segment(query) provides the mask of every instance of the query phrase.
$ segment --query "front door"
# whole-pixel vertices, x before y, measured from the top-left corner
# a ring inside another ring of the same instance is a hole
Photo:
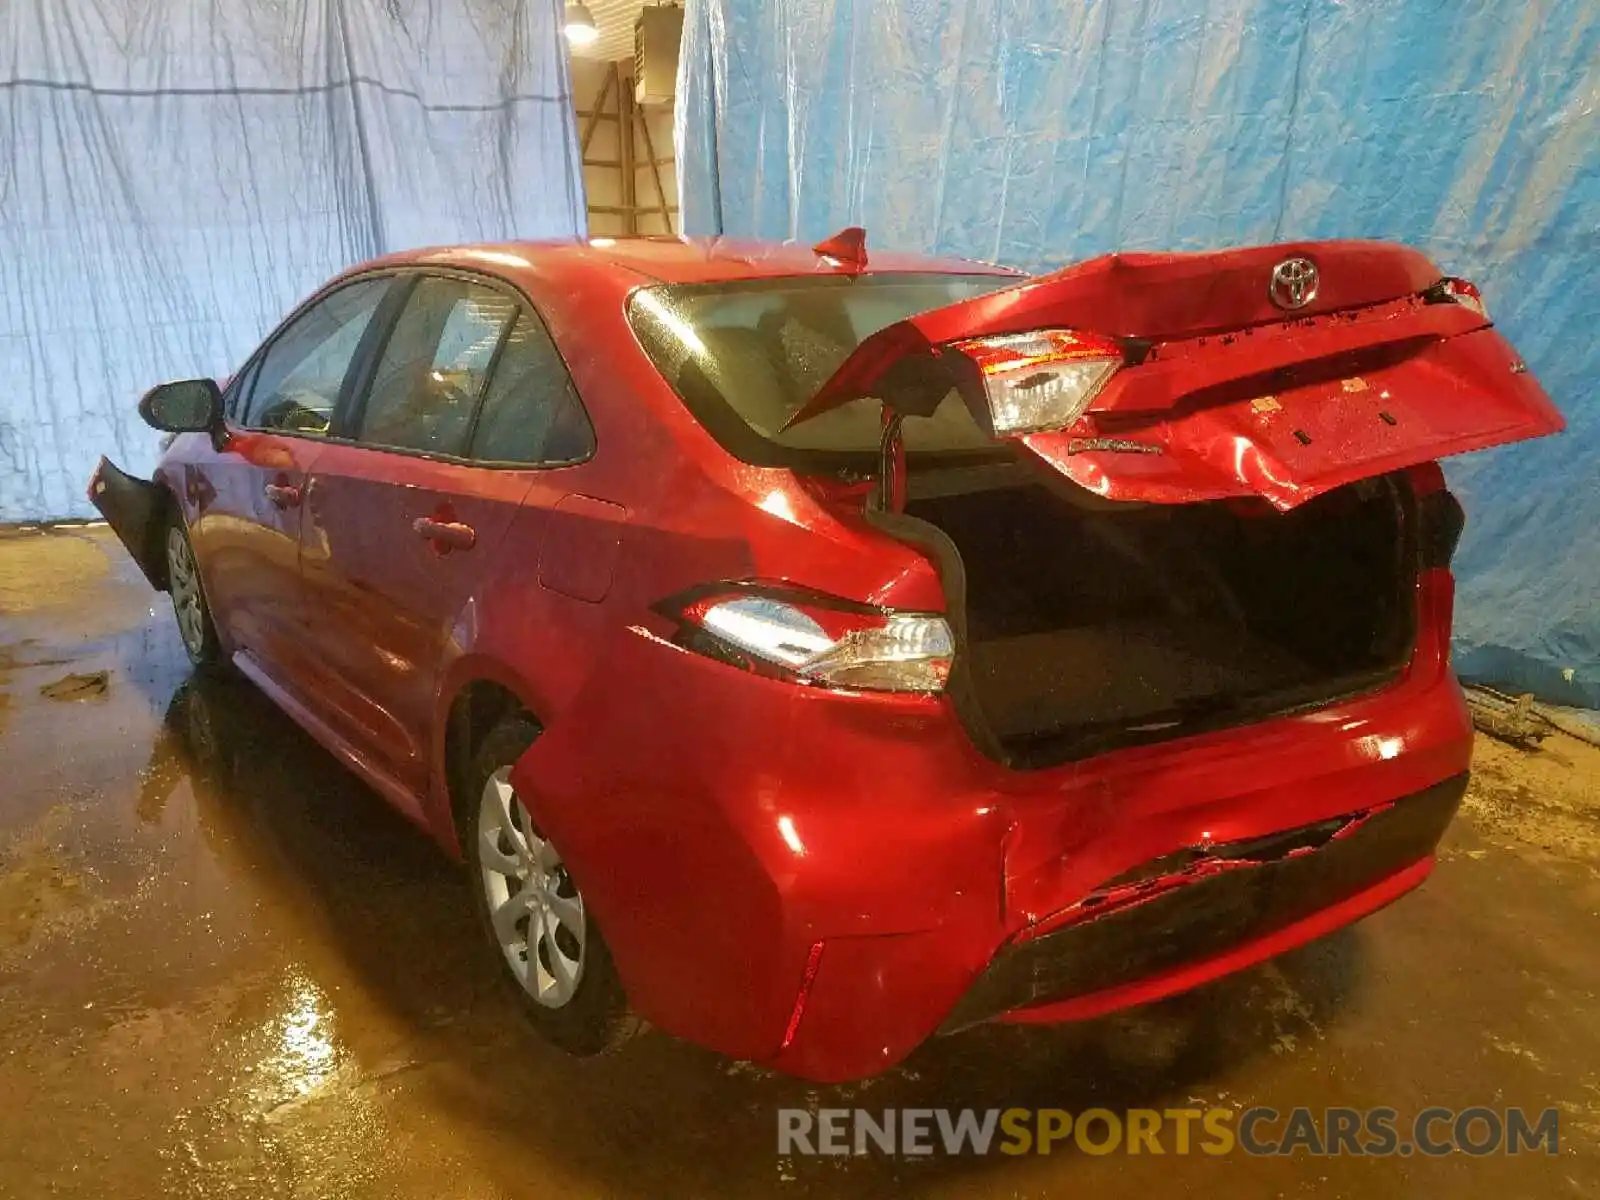
[[[219,448],[205,447],[185,469],[184,490],[192,512],[191,533],[205,579],[208,599],[228,648],[249,658],[278,684],[300,697],[304,673],[303,604],[299,572],[300,530],[307,473],[324,448],[336,407],[391,279],[377,276],[342,286],[297,313],[265,344],[229,390],[228,434]]]
[[[302,569],[318,619],[311,635],[318,666],[328,677],[320,695],[338,729],[414,796],[425,793],[440,672],[469,637],[470,603],[512,560],[500,555],[507,533],[536,477],[530,467],[585,459],[593,440],[574,393],[567,403],[529,404],[531,382],[567,377],[540,323],[513,292],[464,276],[430,275],[417,279],[372,370],[370,384],[351,416],[351,443],[329,443],[307,482]],[[519,533],[516,557],[532,551]]]

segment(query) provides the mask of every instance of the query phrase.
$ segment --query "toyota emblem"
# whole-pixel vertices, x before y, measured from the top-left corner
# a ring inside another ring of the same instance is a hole
[[[1279,308],[1288,311],[1298,310],[1309,304],[1317,295],[1319,283],[1319,271],[1310,259],[1303,257],[1291,257],[1280,262],[1273,268],[1268,290],[1270,300]]]

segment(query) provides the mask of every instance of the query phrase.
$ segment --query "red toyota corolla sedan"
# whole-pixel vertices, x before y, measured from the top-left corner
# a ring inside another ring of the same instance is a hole
[[[286,320],[223,388],[205,379],[158,386],[140,404],[150,424],[176,434],[149,483],[101,462],[89,492],[156,587],[170,592],[184,644],[198,667],[232,665],[469,868],[484,932],[541,1031],[577,1054],[603,1050],[644,1019],[674,1034],[819,1081],[862,1077],[895,1064],[931,1035],[990,1020],[1053,1023],[1189,989],[1358,919],[1421,883],[1465,786],[1472,728],[1448,664],[1453,550],[1463,522],[1435,459],[1561,429],[1562,419],[1490,320],[1477,290],[1403,247],[1330,241],[1203,254],[1111,256],[1034,279],[971,263],[868,253],[858,229],[813,248],[669,239],[477,246],[393,255],[335,279]]]

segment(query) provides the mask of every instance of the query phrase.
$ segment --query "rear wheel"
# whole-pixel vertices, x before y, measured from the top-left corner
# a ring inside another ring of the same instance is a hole
[[[221,663],[223,656],[213,619],[206,601],[194,552],[181,519],[175,516],[168,528],[166,538],[166,556],[168,588],[183,645],[192,664],[198,668],[213,667]]]
[[[533,742],[538,728],[522,717],[503,720],[484,738],[465,780],[462,827],[476,910],[498,957],[501,974],[512,984],[529,1018],[543,1036],[571,1054],[589,1056],[613,1048],[637,1031],[641,1023],[628,1012],[626,999],[606,945],[559,850],[531,818],[510,780],[512,766]]]

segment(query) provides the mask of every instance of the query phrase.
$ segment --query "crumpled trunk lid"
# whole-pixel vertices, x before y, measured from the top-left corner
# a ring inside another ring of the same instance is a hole
[[[789,424],[863,397],[876,397],[892,408],[928,411],[928,398],[954,387],[971,407],[988,404],[974,367],[953,343],[1044,329],[1067,329],[1116,338],[1124,362],[1071,426],[1005,437],[1076,483],[1110,499],[1172,504],[1254,494],[1285,510],[1341,485],[1450,455],[1549,434],[1565,426],[1560,414],[1480,308],[1452,299],[1436,266],[1415,250],[1371,242],[1320,242],[1194,254],[1115,254],[908,319],[868,337]],[[898,402],[914,390],[918,401]]]
[[[1084,329],[1121,337],[1163,340],[1232,331],[1283,320],[1286,316],[1311,317],[1339,310],[1362,307],[1421,292],[1440,279],[1442,272],[1421,253],[1403,246],[1364,241],[1327,241],[1191,253],[1131,253],[1102,256],[1011,287],[911,318],[935,342],[946,342],[982,334],[1010,333],[1054,326]],[[1299,307],[1287,310],[1274,301],[1274,270],[1299,258],[1312,263],[1315,284]]]
[[[1364,311],[1282,322],[1244,333],[1158,344],[1155,359],[1120,374],[1074,428],[1022,436],[1021,445],[1067,477],[1107,498],[1174,503],[1254,493],[1285,510],[1341,485],[1448,456],[1560,431],[1564,421],[1507,342],[1468,310],[1407,299]]]

